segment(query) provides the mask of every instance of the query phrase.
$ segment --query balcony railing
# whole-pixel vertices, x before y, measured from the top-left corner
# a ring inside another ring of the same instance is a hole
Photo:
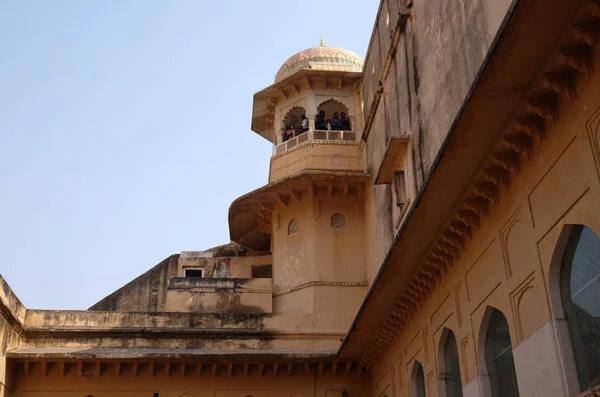
[[[343,142],[341,141],[350,142],[357,141],[358,135],[356,132],[352,131],[328,130],[309,130],[275,146],[273,155],[281,154],[300,145],[301,144],[308,141],[323,141]]]

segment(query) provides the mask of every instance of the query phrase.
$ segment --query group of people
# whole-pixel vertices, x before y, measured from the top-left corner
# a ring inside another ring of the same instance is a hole
[[[301,124],[299,129],[295,129],[293,124],[291,125],[286,125],[284,134],[283,135],[283,140],[284,142],[293,137],[301,134],[304,133],[309,130],[309,124],[308,120],[304,114],[301,117]]]
[[[346,116],[345,112],[337,113],[339,112],[334,112],[332,119],[326,119],[326,115],[324,110],[321,110],[316,118],[315,125],[316,130],[328,130],[327,125],[329,124],[331,130],[351,131],[350,120]]]
[[[337,113],[339,112],[334,112],[332,119],[326,119],[326,115],[324,110],[321,110],[316,117],[315,124],[315,130],[326,130],[330,128],[332,130],[349,131],[351,130],[350,121],[346,116],[345,112]],[[285,126],[285,131],[283,134],[283,140],[284,142],[309,130],[309,122],[304,113],[301,117],[301,124],[299,129],[295,129],[293,124],[289,124]]]

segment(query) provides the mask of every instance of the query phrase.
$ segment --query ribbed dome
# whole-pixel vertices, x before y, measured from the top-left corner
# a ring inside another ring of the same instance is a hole
[[[363,65],[363,59],[354,52],[338,47],[334,47],[326,46],[322,39],[320,46],[303,50],[289,58],[280,68],[275,77],[275,83],[303,68],[308,68],[316,70],[335,71],[361,72]]]

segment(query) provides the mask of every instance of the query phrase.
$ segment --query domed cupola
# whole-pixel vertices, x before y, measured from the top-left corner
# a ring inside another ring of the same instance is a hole
[[[303,50],[292,56],[284,63],[278,71],[275,77],[275,83],[298,71],[307,68],[313,70],[353,72],[361,72],[363,67],[363,59],[355,53],[349,50],[337,47],[326,46],[322,38],[320,44],[320,46]]]

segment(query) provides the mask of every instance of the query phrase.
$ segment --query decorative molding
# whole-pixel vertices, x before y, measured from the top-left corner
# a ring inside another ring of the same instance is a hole
[[[368,286],[368,282],[346,282],[324,281],[312,281],[292,287],[273,293],[273,297],[275,297],[291,293],[296,291],[315,286],[338,287],[361,287]]]
[[[454,294],[456,310],[456,314],[458,327],[459,329],[462,328],[462,316],[460,300],[460,293],[462,289],[462,281],[459,281],[454,288]]]
[[[223,288],[193,288],[188,291],[195,293],[214,293],[218,294],[229,293],[271,293],[273,289],[249,289],[225,288],[230,291],[223,292]]]
[[[573,24],[571,34],[576,43],[557,49],[556,59],[561,66],[543,71],[537,83],[532,84],[530,91],[535,94],[524,98],[509,130],[502,140],[502,147],[491,154],[481,173],[454,214],[450,214],[450,220],[440,234],[438,239],[405,288],[400,293],[392,309],[361,358],[361,364],[370,369],[376,361],[388,351],[393,341],[407,327],[411,320],[458,260],[468,244],[474,231],[478,230],[482,222],[490,216],[491,211],[499,202],[503,193],[509,190],[511,181],[520,174],[524,163],[541,145],[560,116],[560,112],[576,98],[575,84],[581,76],[589,76],[594,72],[593,57],[594,46],[600,43],[600,31],[587,27],[596,26],[600,21],[590,7],[587,14],[579,16],[588,20],[585,26]],[[362,139],[367,140],[376,107],[384,87],[380,81],[370,109]],[[596,137],[598,118],[593,116],[588,124],[588,133]],[[600,150],[595,153],[597,166],[600,162]],[[596,4],[594,0],[590,0],[589,4]],[[600,165],[598,171],[600,177]]]
[[[510,279],[512,276],[512,270],[509,253],[508,246],[508,238],[514,225],[521,221],[521,216],[522,208],[520,205],[512,216],[511,216],[507,222],[500,231],[500,240],[503,258],[504,260],[506,279]]]
[[[315,140],[307,140],[272,156],[270,160],[274,160],[285,155],[289,153],[308,146],[317,145],[326,145],[349,146],[359,146],[360,141],[329,140],[325,140],[317,139]]]
[[[592,149],[594,161],[599,179],[600,179],[600,141],[599,143],[600,135],[600,106],[585,123],[588,134],[590,145]]]
[[[525,294],[529,289],[534,288],[533,282],[535,278],[533,271],[530,275],[525,278],[523,282],[516,287],[510,294],[511,304],[512,310],[514,315],[516,332],[517,339],[515,344],[520,343],[523,339],[523,325],[521,320],[520,309],[520,304],[522,299]]]

